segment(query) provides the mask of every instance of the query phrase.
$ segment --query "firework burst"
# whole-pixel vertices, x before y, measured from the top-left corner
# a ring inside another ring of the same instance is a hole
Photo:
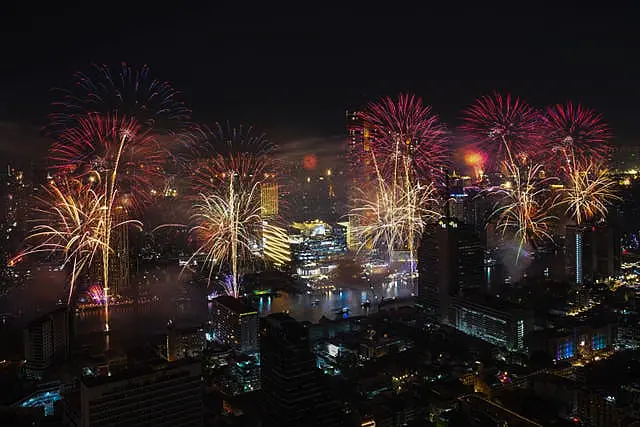
[[[395,171],[390,179],[384,176],[379,169],[375,154],[372,153],[372,159],[376,174],[375,186],[369,191],[361,190],[362,197],[356,201],[357,207],[350,212],[357,220],[358,225],[354,231],[360,244],[359,251],[366,247],[383,247],[387,249],[389,260],[392,252],[399,249],[408,249],[413,260],[416,242],[423,230],[425,224],[441,216],[432,208],[437,205],[433,184],[424,185],[412,179],[410,159],[398,150],[394,155],[394,167]]]
[[[35,211],[37,218],[34,226],[27,237],[27,242],[34,242],[35,246],[26,251],[23,255],[41,252],[60,253],[64,257],[63,266],[71,265],[70,283],[67,303],[70,304],[72,296],[75,290],[75,283],[80,275],[91,263],[95,255],[105,248],[103,236],[102,210],[104,206],[104,197],[95,192],[90,186],[74,179],[63,179],[59,185],[54,182],[44,187],[45,196],[37,199],[39,206]]]
[[[136,70],[124,62],[119,69],[111,69],[105,65],[94,65],[90,73],[75,73],[73,90],[59,90],[60,98],[53,103],[54,112],[50,116],[50,123],[47,130],[53,136],[77,126],[79,120],[89,114],[110,115],[115,114],[134,118],[147,129],[153,129],[157,131],[175,132],[184,129],[190,122],[191,111],[181,98],[181,94],[168,83],[152,78],[148,67],[144,66]]]
[[[448,158],[447,133],[445,126],[440,122],[438,116],[433,113],[430,106],[423,104],[421,98],[407,94],[400,94],[397,99],[386,97],[376,102],[371,103],[361,116],[371,140],[371,147],[376,153],[378,159],[391,159],[381,162],[378,166],[383,175],[393,174],[395,167],[393,158],[398,151],[409,160],[411,172],[416,174],[422,179],[434,180],[442,177]],[[363,158],[359,160],[364,163],[369,161],[369,153],[363,152]]]
[[[517,261],[520,253],[525,245],[530,244],[534,245],[541,241],[553,239],[550,233],[551,223],[557,218],[549,213],[556,205],[557,199],[551,196],[548,186],[556,178],[541,178],[543,169],[541,164],[522,166],[514,162],[506,162],[502,165],[512,180],[506,183],[498,192],[500,198],[492,215],[497,221],[496,227],[504,235],[508,232],[512,234],[519,246]]]
[[[464,132],[470,135],[483,151],[486,151],[493,162],[499,164],[503,161],[513,162],[514,158],[522,154],[529,156],[537,152],[536,146],[538,141],[537,132],[537,123],[538,115],[534,109],[518,98],[508,95],[504,96],[497,92],[492,95],[479,98],[474,104],[464,111],[464,117],[465,123],[460,127]]]
[[[616,186],[616,182],[609,175],[607,170],[598,166],[595,162],[577,161],[573,160],[572,165],[569,171],[568,184],[562,189],[562,196],[561,205],[566,206],[565,214],[579,225],[591,219],[596,219],[605,218],[608,212],[607,204],[620,198],[615,194]]]
[[[151,187],[161,179],[162,167],[168,155],[161,148],[154,134],[142,128],[135,119],[110,115],[102,116],[95,113],[78,119],[77,126],[60,133],[50,151],[50,159],[54,172],[90,182],[100,182],[117,187],[123,205],[138,209],[151,200]]]
[[[225,264],[230,265],[232,279],[232,283],[230,295],[237,297],[239,293],[239,284],[238,280],[241,262],[251,257],[254,245],[259,241],[262,223],[261,215],[259,184],[257,183],[249,190],[237,184],[238,177],[233,173],[229,173],[227,187],[219,186],[215,192],[206,194],[201,193],[198,201],[194,204],[192,220],[196,225],[191,228],[190,232],[198,246],[192,258],[202,254],[205,258],[205,264],[209,265],[209,281],[216,265],[220,267]]]
[[[593,110],[569,102],[563,105],[559,104],[548,108],[541,117],[541,132],[544,137],[543,146],[546,152],[561,153],[561,164],[572,161],[569,157],[576,157],[580,162],[588,158],[598,162],[603,161],[611,149],[610,145],[611,133],[601,115]]]

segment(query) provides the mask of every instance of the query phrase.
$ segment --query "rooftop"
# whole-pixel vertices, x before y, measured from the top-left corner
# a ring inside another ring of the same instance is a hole
[[[258,313],[255,309],[247,305],[240,300],[230,296],[225,295],[215,298],[212,302],[222,305],[232,311],[239,314],[243,314]]]

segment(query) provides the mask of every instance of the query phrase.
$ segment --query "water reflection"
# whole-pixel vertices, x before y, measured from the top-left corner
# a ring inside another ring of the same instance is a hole
[[[336,291],[328,291],[324,293],[311,295],[307,294],[290,294],[283,292],[276,297],[265,296],[256,301],[257,308],[261,316],[265,316],[271,313],[288,312],[295,318],[300,321],[318,322],[323,316],[333,319],[340,315],[345,315],[355,316],[368,314],[372,311],[377,311],[377,304],[383,299],[408,297],[412,295],[413,287],[403,281],[398,280],[387,283],[379,284],[367,289],[343,289]],[[368,301],[372,304],[368,306],[362,304]],[[348,312],[340,313],[347,308]]]

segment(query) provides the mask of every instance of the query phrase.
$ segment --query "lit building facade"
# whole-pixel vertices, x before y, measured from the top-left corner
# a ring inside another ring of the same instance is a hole
[[[246,305],[239,300],[230,296],[224,295],[212,300],[212,335],[215,340],[221,343],[229,345],[233,350],[247,353],[259,351],[259,342],[258,338],[259,328],[259,319],[258,312],[254,309]]]
[[[136,371],[127,371],[111,376],[83,377],[80,384],[80,409],[75,424],[80,427],[97,426],[147,425],[160,426],[201,426],[203,422],[202,380],[201,362],[182,361],[163,365],[149,366]]]
[[[261,215],[264,217],[274,217],[278,216],[279,212],[279,201],[278,182],[273,182],[268,181],[261,183],[260,187],[261,201]]]
[[[455,298],[452,305],[451,324],[457,329],[469,335],[474,336],[497,346],[515,352],[528,353],[528,336],[533,327],[533,313],[529,311],[515,308],[509,308],[494,306],[490,303],[478,303],[465,298]]]
[[[269,222],[265,220],[263,222],[262,235],[263,255],[265,259],[271,262],[276,266],[280,267],[288,264],[292,261],[291,248],[289,240],[289,235],[285,229]]]

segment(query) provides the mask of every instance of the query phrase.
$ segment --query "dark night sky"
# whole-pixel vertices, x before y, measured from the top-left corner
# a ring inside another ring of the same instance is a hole
[[[391,10],[357,9],[318,9],[322,3],[302,2],[298,9],[284,9],[220,6],[211,1],[207,7],[186,6],[189,2],[153,2],[154,6],[138,7],[131,2],[86,3],[83,8],[62,7],[60,2],[3,4],[0,29],[3,44],[0,65],[0,151],[22,154],[44,144],[37,141],[37,128],[45,122],[51,88],[69,86],[73,71],[87,70],[91,62],[117,65],[121,60],[136,65],[149,64],[154,76],[168,81],[183,92],[194,110],[196,119],[208,122],[228,119],[256,124],[277,142],[293,150],[334,151],[344,130],[344,110],[360,106],[382,95],[395,95],[400,91],[412,91],[423,97],[448,124],[456,126],[461,110],[478,96],[496,89],[511,92],[538,107],[571,99],[601,111],[613,128],[621,144],[640,140],[640,65],[636,10],[547,8],[531,1],[509,9],[485,6],[468,9],[458,3],[448,8]]]

